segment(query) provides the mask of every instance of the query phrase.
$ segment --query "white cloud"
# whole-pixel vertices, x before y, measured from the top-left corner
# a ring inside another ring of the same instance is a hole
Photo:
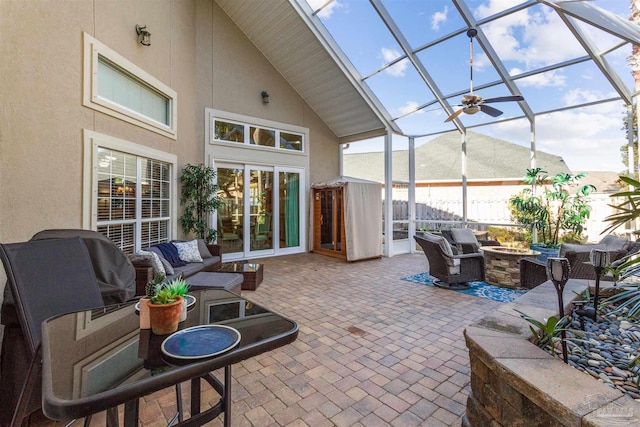
[[[577,89],[572,89],[565,93],[562,99],[565,105],[568,106],[599,101],[604,99],[616,97],[616,93],[604,93],[600,91]],[[616,103],[609,102],[609,103],[600,104],[598,108],[600,113],[608,113],[615,114],[621,112],[620,106]]]
[[[419,105],[417,102],[413,101],[408,101],[405,105],[399,108],[399,115],[402,115],[407,114],[414,111]],[[414,113],[416,114],[421,114],[425,111],[420,110],[416,112]]]
[[[334,11],[345,6],[337,0],[335,0],[329,4],[320,11],[317,16],[321,18],[329,18],[333,13]],[[307,0],[307,2],[314,11],[326,4],[328,0]]]
[[[556,70],[552,70],[550,71],[534,75],[517,80],[517,85],[524,87],[562,87],[566,86],[567,76],[562,73],[562,71]],[[522,74],[523,70],[516,68],[512,68],[508,74],[513,75]]]
[[[397,77],[402,77],[406,74],[406,69],[409,64],[407,59],[400,60],[401,61],[386,69],[385,72],[392,76]],[[385,64],[390,62],[396,59],[401,56],[401,53],[393,49],[383,48],[381,50],[381,54]]]
[[[610,103],[586,109],[573,111],[565,111],[539,116],[536,120],[536,149],[542,151],[562,157],[570,169],[575,172],[582,171],[610,171],[619,172],[623,170],[624,166],[621,161],[620,147],[626,143],[624,131],[621,130],[623,117],[622,108],[619,103]],[[491,127],[491,135],[527,146],[530,139],[529,129],[524,121],[514,121],[497,124]],[[620,114],[612,114],[617,110]]]
[[[584,51],[555,11],[550,8],[541,8],[537,13],[531,8],[507,16],[491,22],[481,27],[489,39],[500,58],[504,61],[516,61],[522,63],[527,70],[535,67],[547,65],[584,55]],[[478,7],[475,11],[475,15],[480,18],[488,16],[520,3],[520,0],[490,0],[489,2]]]
[[[439,31],[440,24],[447,21],[448,11],[448,6],[445,5],[444,9],[442,11],[436,12],[432,15],[431,24],[431,29],[435,31]]]

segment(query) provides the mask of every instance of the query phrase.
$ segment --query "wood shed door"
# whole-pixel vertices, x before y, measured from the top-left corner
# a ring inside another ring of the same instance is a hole
[[[332,188],[328,189],[314,189],[314,238],[313,251],[319,253],[342,258],[346,258],[346,253],[344,223],[343,188]]]

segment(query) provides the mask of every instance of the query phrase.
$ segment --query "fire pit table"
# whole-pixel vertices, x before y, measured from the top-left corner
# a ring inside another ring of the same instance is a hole
[[[479,248],[484,254],[486,273],[486,281],[491,284],[498,286],[515,289],[520,288],[520,284],[519,261],[526,257],[535,257],[541,253],[530,249],[513,248],[500,246],[488,246]]]

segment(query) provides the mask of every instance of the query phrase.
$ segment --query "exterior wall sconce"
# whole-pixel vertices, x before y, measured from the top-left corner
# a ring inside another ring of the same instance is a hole
[[[151,45],[150,40],[151,33],[146,29],[146,25],[142,26],[137,24],[136,27],[136,31],[138,35],[138,39],[139,43],[145,46],[149,46]]]
[[[268,104],[269,102],[269,95],[267,91],[262,91],[261,94],[263,104]]]

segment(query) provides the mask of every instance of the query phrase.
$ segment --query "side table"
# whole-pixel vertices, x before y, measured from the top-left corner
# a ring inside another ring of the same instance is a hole
[[[263,264],[234,262],[222,264],[220,272],[226,272],[241,273],[243,276],[242,290],[256,290],[263,279]]]

